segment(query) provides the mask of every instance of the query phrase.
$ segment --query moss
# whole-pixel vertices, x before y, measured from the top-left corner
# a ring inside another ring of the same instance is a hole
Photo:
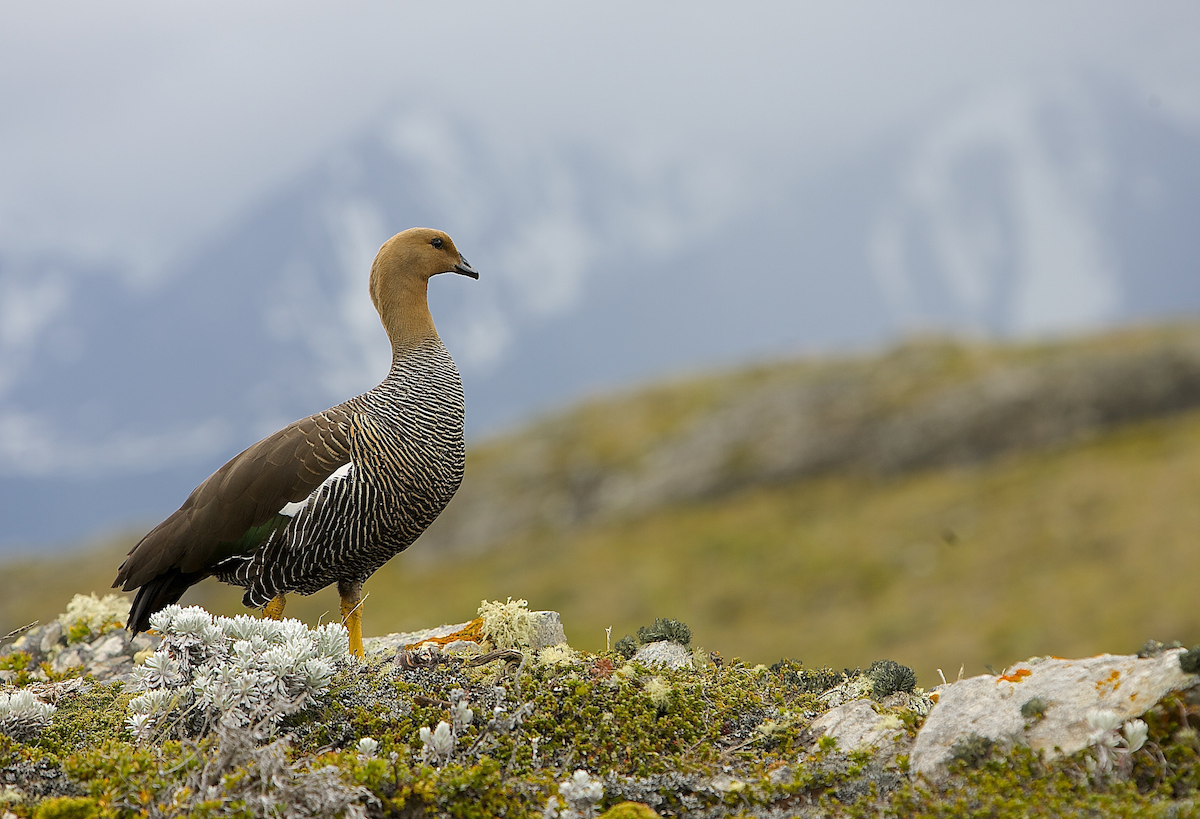
[[[894,693],[901,692],[912,692],[916,685],[916,678],[912,669],[891,660],[882,660],[871,663],[866,676],[871,680],[874,699],[882,699]]]
[[[770,671],[778,676],[786,691],[795,695],[818,695],[824,693],[846,681],[849,675],[845,672],[838,672],[828,668],[809,669],[804,667],[798,660],[782,659],[770,666]]]
[[[1043,719],[1049,706],[1045,699],[1038,697],[1032,697],[1023,703],[1020,710],[1021,715],[1027,720],[1035,721]]]
[[[515,649],[530,645],[533,636],[534,620],[525,600],[513,600],[510,596],[505,603],[484,600],[479,604],[478,613],[482,623],[482,634],[497,649]]]
[[[953,743],[950,756],[952,763],[956,763],[965,769],[974,769],[980,767],[991,755],[996,746],[995,740],[976,734],[971,734]]]
[[[4,655],[0,655],[0,671],[13,671],[17,673],[11,683],[19,688],[25,686],[37,679],[32,674],[38,670],[38,665],[29,653],[22,651],[13,651]]]
[[[33,819],[89,819],[104,815],[97,800],[89,797],[52,797],[41,802],[33,813]]]
[[[636,654],[638,647],[638,642],[632,635],[626,635],[617,641],[613,650],[627,660],[631,659]]]
[[[120,685],[92,685],[76,695],[62,698],[49,726],[40,735],[35,743],[37,747],[57,756],[63,756],[80,747],[86,747],[105,740],[119,738],[124,730],[128,703],[133,695],[122,692]]]
[[[627,802],[617,804],[600,815],[598,819],[660,819],[660,815],[644,803]]]
[[[684,646],[689,646],[691,642],[691,630],[686,624],[678,620],[667,618],[657,618],[651,626],[644,626],[639,628],[637,634],[638,640],[643,644],[666,640],[674,642]]]
[[[1189,802],[1173,802],[1157,791],[1143,792],[1134,781],[1111,782],[1102,789],[1093,789],[1083,771],[1071,760],[1049,765],[1040,755],[1025,747],[1016,747],[1006,754],[992,756],[973,768],[960,761],[951,766],[953,776],[942,785],[933,785],[924,780],[902,784],[882,810],[849,812],[851,816],[879,816],[915,818],[976,816],[1000,819],[1020,819],[1031,816],[1060,817],[1200,817],[1196,805]]]
[[[827,707],[819,697],[833,683],[870,682],[872,673],[904,678],[900,664],[881,660],[860,677],[783,660],[768,669],[739,661],[687,670],[650,670],[631,664],[614,671],[613,657],[579,653],[579,662],[467,669],[454,659],[423,668],[403,668],[379,657],[339,669],[327,696],[313,708],[285,720],[277,734],[289,740],[262,748],[246,738],[240,750],[220,738],[135,746],[124,727],[130,697],[119,685],[77,684],[62,691],[52,725],[30,743],[0,737],[0,781],[20,781],[24,794],[7,806],[18,816],[252,815],[254,793],[269,801],[320,787],[360,803],[374,816],[537,817],[565,779],[580,767],[605,783],[605,799],[596,807],[615,816],[690,815],[933,816],[1193,816],[1200,783],[1200,707],[1181,694],[1169,697],[1145,714],[1150,741],[1101,778],[1088,773],[1089,751],[1051,763],[1025,748],[1003,749],[978,736],[956,745],[945,783],[910,781],[907,757],[842,751],[828,735],[815,740],[805,728]],[[421,730],[454,721],[453,750],[425,760]],[[214,784],[214,801],[199,802],[180,785],[205,773]],[[915,712],[878,706],[914,735],[922,720]],[[358,740],[370,736],[379,744],[372,756],[357,753]],[[471,708],[473,720],[451,713],[455,703]]]
[[[1180,655],[1180,665],[1182,670],[1186,673],[1200,673],[1200,646],[1196,646]]]

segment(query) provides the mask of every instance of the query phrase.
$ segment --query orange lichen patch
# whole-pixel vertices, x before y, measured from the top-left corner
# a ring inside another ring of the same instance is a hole
[[[934,692],[929,695],[931,701],[936,704],[938,701],[940,696],[938,692]]]
[[[1015,683],[1020,682],[1026,677],[1031,676],[1032,670],[1022,668],[1016,670],[1012,675],[1001,675],[997,680],[997,684],[1002,681]]]
[[[484,641],[482,617],[471,621],[458,631],[442,637],[425,639],[419,643],[405,646],[406,649],[414,649],[426,644],[433,643],[440,645],[445,645],[460,640],[472,641],[480,644]]]
[[[1115,691],[1120,687],[1121,683],[1119,679],[1121,673],[1114,668],[1107,677],[1096,682],[1095,688],[1102,693],[1104,688],[1111,687],[1111,691]]]

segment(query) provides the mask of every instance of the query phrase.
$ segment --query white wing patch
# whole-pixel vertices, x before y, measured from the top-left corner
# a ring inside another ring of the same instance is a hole
[[[294,517],[307,506],[309,502],[319,495],[322,491],[333,484],[341,481],[352,475],[353,469],[353,462],[348,462],[336,470],[304,500],[297,502],[289,502],[279,510],[279,514],[289,517]]]
[[[279,514],[289,517],[293,517],[303,509],[307,503],[307,497],[304,501],[298,502],[288,502],[283,508],[279,510]]]

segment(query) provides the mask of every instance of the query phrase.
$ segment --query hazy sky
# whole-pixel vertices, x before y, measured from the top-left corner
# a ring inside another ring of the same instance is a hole
[[[0,7],[0,254],[34,253],[51,248],[128,265],[149,276],[268,190],[398,101],[452,115],[472,125],[485,141],[523,147],[563,137],[580,137],[652,169],[661,159],[691,152],[746,178],[768,181],[774,162],[820,165],[887,128],[907,123],[980,88],[1081,72],[1107,75],[1138,89],[1181,118],[1200,123],[1200,5],[1189,3],[958,3],[721,4],[604,2],[587,9],[562,3],[344,4],[239,2],[107,2],[7,3]]]

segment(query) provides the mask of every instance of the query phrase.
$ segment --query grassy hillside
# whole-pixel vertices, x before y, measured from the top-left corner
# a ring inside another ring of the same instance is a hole
[[[1200,559],[1200,410],[1098,427],[1037,447],[1020,446],[966,464],[954,462],[893,471],[845,468],[791,477],[778,475],[624,514],[596,514],[565,522],[552,516],[500,538],[487,548],[437,555],[435,539],[394,560],[368,582],[363,624],[368,635],[472,618],[480,598],[525,597],[532,607],[559,610],[573,646],[603,650],[607,625],[614,640],[661,615],[684,619],[702,646],[759,663],[790,655],[810,665],[855,666],[888,656],[914,667],[923,686],[937,682],[937,667],[953,678],[962,664],[970,675],[1037,654],[1078,655],[1133,651],[1148,638],[1200,643],[1200,612],[1194,592]],[[594,404],[473,452],[467,471],[501,468],[518,439],[570,454],[565,431],[592,424],[601,431],[580,443],[616,463],[635,459],[630,441],[651,441],[683,428],[698,405],[713,407],[729,382],[713,378]],[[115,541],[85,555],[4,566],[0,604],[0,633],[29,620],[54,616],[73,593],[105,589],[129,543]],[[208,580],[185,598],[221,614],[240,611],[238,590]],[[312,621],[337,611],[336,594],[329,590],[310,598],[290,597],[288,613]],[[967,357],[984,374],[1037,354],[1027,349]],[[1088,343],[1120,349],[1147,344],[1144,332]],[[849,363],[860,370],[881,369],[884,359]],[[944,360],[964,359],[961,348],[949,346]],[[728,376],[732,379],[770,379],[761,372]],[[476,527],[489,522],[477,503]]]

